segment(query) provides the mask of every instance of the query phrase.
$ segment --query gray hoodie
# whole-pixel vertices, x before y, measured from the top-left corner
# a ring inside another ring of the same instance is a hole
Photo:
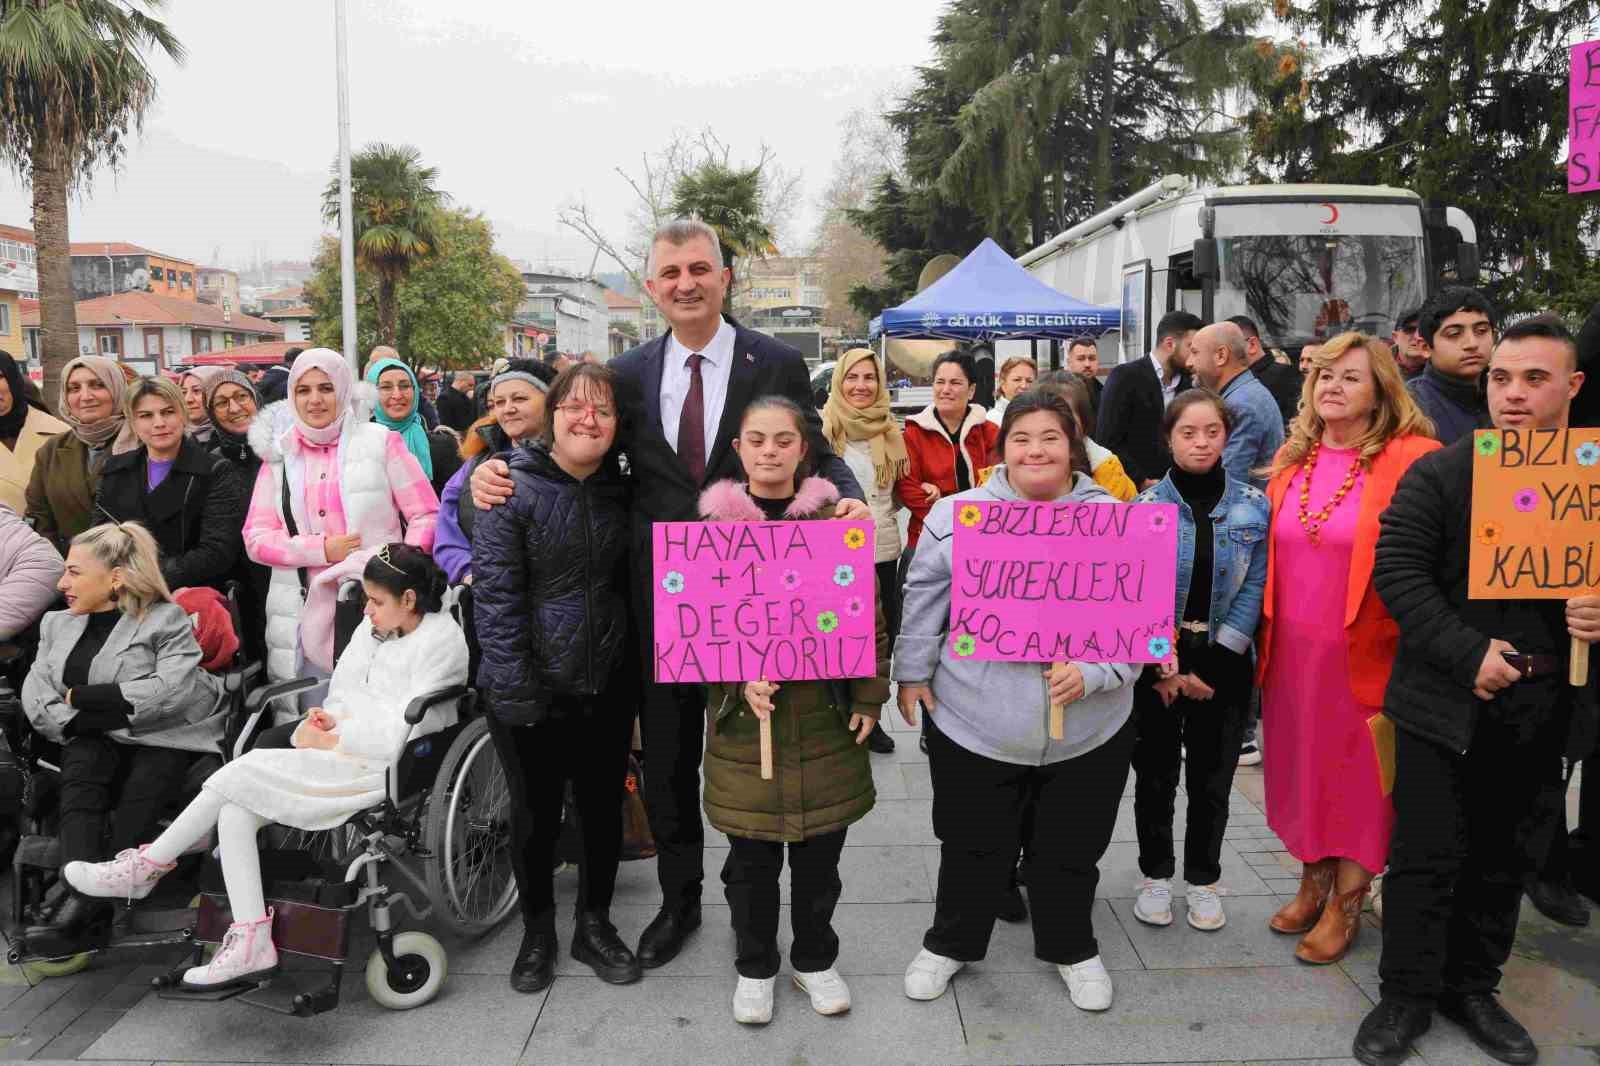
[[[909,569],[904,592],[902,625],[894,650],[892,676],[899,684],[931,684],[935,703],[934,718],[941,732],[960,746],[979,755],[1011,764],[1045,765],[1077,757],[1111,740],[1131,715],[1134,682],[1143,667],[1137,664],[1076,663],[1083,675],[1086,695],[1066,708],[1064,739],[1057,741],[1048,738],[1048,687],[1043,672],[1046,664],[982,661],[955,657],[947,637],[951,605],[951,536],[954,510],[967,500],[1019,500],[1008,480],[1005,465],[996,466],[983,486],[939,500],[929,513]],[[1086,475],[1076,474],[1071,490],[1058,499],[1085,502],[1117,502]]]

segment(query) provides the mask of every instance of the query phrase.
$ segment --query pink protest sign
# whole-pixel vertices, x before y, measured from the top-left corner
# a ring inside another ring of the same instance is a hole
[[[1589,41],[1572,46],[1569,51],[1569,132],[1568,193],[1581,193],[1600,189],[1600,41]]]
[[[783,681],[874,676],[876,666],[874,538],[871,523],[835,521],[655,523],[653,529],[654,620],[654,674],[656,682]]]
[[[958,504],[952,546],[952,583],[949,637],[955,656],[990,661],[1158,662],[1171,654],[1176,593],[1177,506],[1170,504],[983,501]]]

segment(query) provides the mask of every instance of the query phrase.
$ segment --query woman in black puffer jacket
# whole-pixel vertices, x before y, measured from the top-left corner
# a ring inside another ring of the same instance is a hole
[[[512,988],[531,993],[550,984],[557,949],[551,869],[561,823],[563,785],[571,779],[584,843],[572,955],[610,983],[628,983],[640,977],[639,964],[608,919],[619,858],[622,790],[636,698],[637,657],[631,654],[626,555],[629,531],[626,488],[617,463],[618,416],[613,373],[600,365],[580,364],[560,374],[548,393],[546,425],[537,443],[519,448],[508,461],[516,492],[507,504],[478,514],[473,531],[474,617],[482,655],[476,683],[486,702],[491,730],[511,791],[512,852],[526,932],[511,974]]]

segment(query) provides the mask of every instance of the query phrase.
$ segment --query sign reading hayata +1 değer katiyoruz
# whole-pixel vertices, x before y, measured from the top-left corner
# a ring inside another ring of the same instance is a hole
[[[827,521],[654,523],[653,530],[654,635],[654,679],[659,683],[816,680],[870,677],[876,673],[876,607],[873,527],[867,522]]]
[[[1172,504],[989,501],[957,503],[953,535],[950,640],[954,656],[992,661],[1055,662],[1159,662],[1171,655],[1174,624],[1178,509]]]

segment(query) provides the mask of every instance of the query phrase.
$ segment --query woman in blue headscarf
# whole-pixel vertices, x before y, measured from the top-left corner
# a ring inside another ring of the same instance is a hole
[[[366,372],[366,381],[377,388],[377,402],[373,415],[374,421],[399,434],[438,493],[461,464],[456,452],[458,441],[451,433],[442,437],[429,433],[420,412],[421,397],[415,373],[404,363],[381,348],[374,351]]]

